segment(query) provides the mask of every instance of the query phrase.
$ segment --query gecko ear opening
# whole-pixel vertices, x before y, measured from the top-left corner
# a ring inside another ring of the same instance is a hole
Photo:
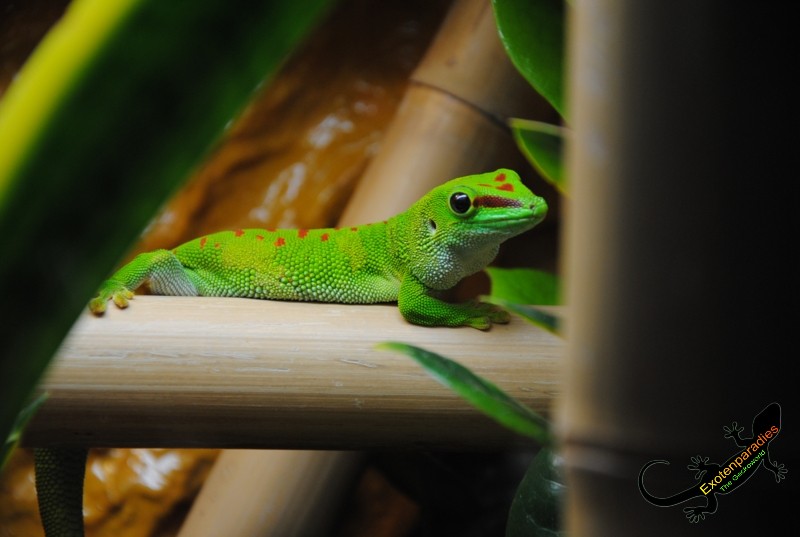
[[[435,233],[437,228],[437,224],[436,223],[433,219],[429,219],[427,223],[428,229],[430,233],[431,234]]]

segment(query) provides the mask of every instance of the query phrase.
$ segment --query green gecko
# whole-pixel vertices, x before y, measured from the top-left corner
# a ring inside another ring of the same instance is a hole
[[[403,318],[414,324],[432,326],[471,326],[485,331],[494,323],[508,322],[508,314],[492,305],[480,303],[451,304],[438,298],[440,292],[451,288],[463,278],[484,268],[495,258],[502,242],[533,227],[543,219],[547,211],[547,203],[524,186],[514,171],[501,169],[494,172],[457,178],[435,188],[404,212],[383,222],[353,227],[306,230],[269,230],[251,229],[219,232],[195,239],[170,250],[158,250],[141,254],[104,282],[89,307],[94,314],[102,315],[109,299],[121,308],[127,307],[135,289],[146,282],[156,295],[247,297],[251,298],[364,304],[396,301]]]
[[[508,323],[510,314],[488,303],[472,302],[453,304],[442,300],[439,295],[467,276],[483,269],[496,257],[501,243],[534,227],[546,217],[547,203],[524,186],[516,172],[504,168],[493,172],[457,178],[436,187],[402,213],[382,222],[360,226],[309,230],[235,230],[206,235],[169,250],[161,250],[140,254],[105,281],[89,304],[90,312],[102,316],[109,300],[121,308],[127,307],[137,288],[147,283],[155,294],[170,295],[244,297],[266,299],[364,304],[396,301],[402,316],[411,323],[428,326],[469,326],[486,331],[494,323]],[[37,486],[43,523],[47,537],[82,535],[82,486],[86,452],[82,449],[35,449]]]

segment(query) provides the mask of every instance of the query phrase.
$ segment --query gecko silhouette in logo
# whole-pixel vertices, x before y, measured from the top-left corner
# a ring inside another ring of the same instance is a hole
[[[781,428],[781,406],[776,402],[772,402],[753,418],[751,438],[742,438],[741,433],[745,430],[734,421],[730,427],[723,426],[724,438],[731,438],[741,450],[736,452],[723,464],[709,463],[709,457],[695,456],[687,467],[690,471],[694,471],[697,482],[690,487],[671,496],[663,498],[655,496],[648,492],[643,482],[645,472],[651,466],[657,464],[670,464],[665,460],[653,460],[644,465],[639,474],[638,483],[640,492],[645,499],[652,504],[661,507],[671,507],[695,498],[706,498],[706,504],[686,507],[683,510],[691,524],[705,519],[705,515],[715,513],[718,506],[717,494],[724,495],[736,490],[763,466],[773,473],[777,483],[786,478],[787,469],[770,458],[769,445],[777,436]]]

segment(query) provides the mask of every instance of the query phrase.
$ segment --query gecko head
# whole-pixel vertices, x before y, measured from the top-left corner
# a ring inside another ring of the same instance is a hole
[[[440,216],[432,217],[428,224],[432,231],[437,231],[441,225],[443,233],[448,227],[458,230],[457,234],[464,235],[487,236],[498,242],[519,234],[532,228],[542,221],[546,215],[548,208],[544,199],[535,195],[524,185],[516,172],[506,169],[500,169],[493,172],[463,177],[447,182],[433,191],[432,201],[436,206],[431,212]]]
[[[483,269],[496,257],[501,243],[532,228],[544,219],[547,211],[547,203],[523,185],[517,173],[507,169],[501,169],[493,172],[457,178],[435,188],[411,207],[406,214],[403,238],[399,242],[402,251],[410,260],[411,271],[424,285],[432,289],[448,289],[464,277]]]

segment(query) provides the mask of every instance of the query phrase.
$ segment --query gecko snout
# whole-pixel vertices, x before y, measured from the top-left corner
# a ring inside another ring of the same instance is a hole
[[[529,204],[529,210],[533,211],[533,215],[541,220],[547,215],[548,207],[546,202],[543,198],[537,197]]]

